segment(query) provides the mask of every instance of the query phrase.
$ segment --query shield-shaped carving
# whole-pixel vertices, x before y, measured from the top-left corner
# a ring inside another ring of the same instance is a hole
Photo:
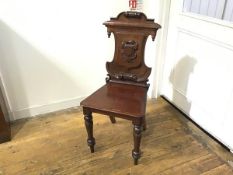
[[[135,40],[132,40],[128,41],[124,41],[122,42],[122,46],[121,53],[122,57],[126,62],[131,63],[137,58],[137,52],[138,46],[137,42],[133,41]]]

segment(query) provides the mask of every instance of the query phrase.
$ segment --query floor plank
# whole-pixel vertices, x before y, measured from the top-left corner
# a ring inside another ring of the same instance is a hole
[[[233,160],[232,155],[224,148],[188,120],[178,111],[163,99],[159,98],[158,100],[149,100],[147,108],[147,122],[148,128],[143,134],[142,143],[141,148],[143,152],[142,157],[139,161],[139,165],[134,167],[131,156],[131,151],[133,143],[132,132],[132,124],[128,121],[117,119],[117,124],[111,124],[108,117],[94,113],[94,134],[96,141],[95,153],[91,154],[86,144],[86,131],[84,126],[82,113],[79,108],[70,109],[29,119],[25,119],[17,121],[12,124],[12,132],[13,138],[11,142],[5,143],[0,145],[0,175],[39,175],[70,174],[87,175],[94,174],[103,175],[116,174],[120,175],[124,174],[131,175],[143,174],[148,175],[152,174],[161,175],[210,175],[220,174],[233,175],[233,168],[226,162]]]

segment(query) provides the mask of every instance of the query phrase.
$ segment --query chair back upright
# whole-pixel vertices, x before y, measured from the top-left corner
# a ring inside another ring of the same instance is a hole
[[[148,87],[149,86],[148,82],[148,78],[151,72],[151,68],[150,68],[145,65],[144,56],[145,45],[148,37],[150,35],[152,36],[152,40],[154,41],[157,31],[161,27],[159,24],[155,23],[153,19],[147,19],[145,13],[128,11],[129,12],[123,12],[119,14],[116,18],[109,18],[111,19],[103,24],[107,27],[108,37],[113,33],[115,40],[115,51],[114,56],[112,62],[106,62],[106,68],[108,73],[108,77],[106,79],[107,82],[114,82],[126,84],[130,84],[144,86]]]

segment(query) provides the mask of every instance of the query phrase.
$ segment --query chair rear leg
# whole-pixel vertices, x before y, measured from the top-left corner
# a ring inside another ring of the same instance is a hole
[[[144,116],[143,121],[143,125],[142,128],[143,126],[143,131],[145,131],[147,129],[146,118]]]
[[[109,116],[110,119],[113,124],[117,123],[116,122],[115,117],[113,116]]]

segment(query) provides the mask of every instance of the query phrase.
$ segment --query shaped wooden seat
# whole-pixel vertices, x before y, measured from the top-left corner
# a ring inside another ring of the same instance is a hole
[[[144,52],[146,41],[148,36],[151,35],[153,40],[155,39],[156,33],[160,26],[151,19],[147,19],[144,13],[137,12],[122,12],[116,18],[112,18],[104,24],[107,28],[109,38],[113,32],[115,40],[115,54],[112,62],[106,62],[106,68],[108,72],[108,76],[106,79],[106,84],[81,102],[83,109],[85,124],[88,136],[87,142],[92,152],[94,151],[95,140],[93,136],[93,122],[92,113],[99,113],[110,116],[112,123],[115,123],[115,117],[118,117],[132,121],[133,125],[134,147],[132,151],[132,155],[134,159],[134,164],[137,164],[140,157],[140,145],[142,126],[145,130],[145,111],[146,107],[147,91],[149,87],[148,78],[152,69],[147,67],[144,62]]]
[[[147,95],[147,89],[143,87],[132,85],[124,85],[116,83],[112,83],[110,82],[105,85],[99,89],[94,93],[85,99],[82,103],[82,106],[91,108],[94,113],[94,111],[101,113],[101,112],[105,114],[106,112],[111,113],[111,115],[120,117],[124,118],[129,116],[131,120],[131,117],[144,117],[145,113],[146,103],[145,103]]]

